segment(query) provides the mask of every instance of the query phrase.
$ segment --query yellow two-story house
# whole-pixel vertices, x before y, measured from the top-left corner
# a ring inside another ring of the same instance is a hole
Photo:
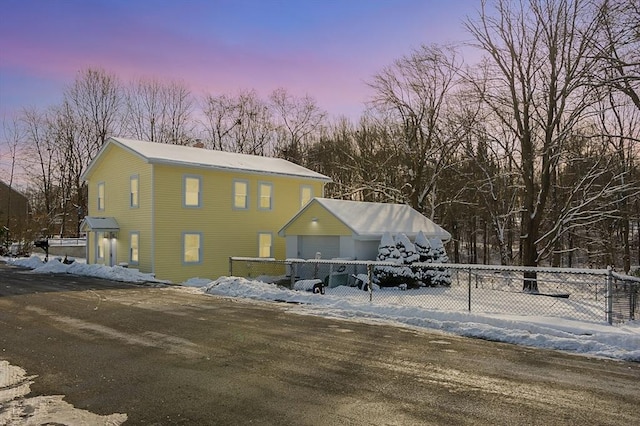
[[[107,141],[88,167],[83,177],[88,186],[89,212],[81,227],[87,234],[87,263],[111,265],[125,264],[141,271],[155,274],[156,278],[179,283],[193,277],[216,278],[229,273],[229,256],[266,257],[285,258],[285,238],[278,236],[278,230],[313,198],[323,196],[324,185],[331,180],[326,176],[282,159],[133,140],[112,137]]]

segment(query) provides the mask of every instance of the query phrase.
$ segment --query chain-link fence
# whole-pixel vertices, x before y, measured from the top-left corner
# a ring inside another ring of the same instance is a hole
[[[415,263],[409,266],[382,262],[338,260],[321,260],[244,258],[232,257],[230,261],[230,275],[258,280],[297,290],[312,290],[314,284],[322,283],[324,294],[352,300],[369,301],[377,304],[411,306],[444,311],[465,311],[497,315],[540,316],[617,323],[638,318],[638,283],[605,269],[537,268],[463,264],[429,264]]]
[[[612,321],[617,323],[640,319],[640,278],[626,276],[611,272],[610,279],[611,294],[609,311],[611,312]]]

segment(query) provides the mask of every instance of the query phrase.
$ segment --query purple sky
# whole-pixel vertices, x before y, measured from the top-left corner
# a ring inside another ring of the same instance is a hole
[[[11,119],[21,107],[44,107],[59,102],[64,88],[71,83],[78,71],[90,67],[99,67],[114,73],[124,81],[139,77],[151,77],[184,81],[196,94],[235,94],[241,89],[256,89],[263,98],[280,86],[297,96],[310,95],[332,115],[344,114],[357,118],[370,93],[365,83],[377,72],[422,43],[444,43],[466,39],[461,22],[467,16],[475,16],[479,0],[117,0],[1,0],[0,5],[0,119]]]

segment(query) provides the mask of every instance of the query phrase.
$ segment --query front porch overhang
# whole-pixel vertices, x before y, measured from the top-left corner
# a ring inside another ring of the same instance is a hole
[[[106,232],[115,233],[120,230],[118,223],[114,217],[98,217],[86,216],[81,223],[80,228],[81,232]]]

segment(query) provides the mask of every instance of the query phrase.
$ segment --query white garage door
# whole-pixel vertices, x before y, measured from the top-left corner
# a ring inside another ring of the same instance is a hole
[[[321,252],[321,259],[328,259],[335,258],[340,256],[340,236],[299,236],[298,247],[300,253],[300,257],[304,259],[311,259],[315,258],[317,252]]]

